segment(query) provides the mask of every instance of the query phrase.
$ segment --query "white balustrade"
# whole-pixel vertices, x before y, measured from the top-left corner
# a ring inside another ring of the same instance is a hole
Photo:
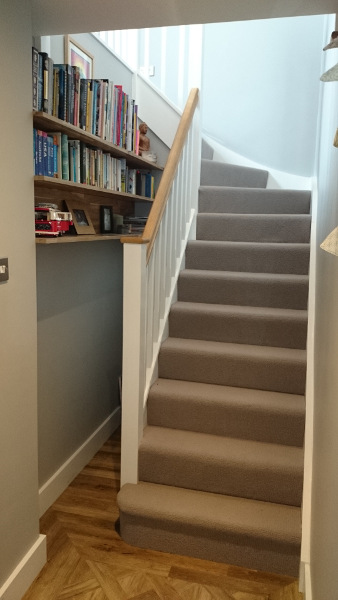
[[[158,375],[158,356],[161,344],[168,335],[168,317],[171,305],[176,299],[176,289],[179,272],[184,266],[184,258],[186,245],[189,239],[194,239],[200,174],[200,150],[201,146],[198,108],[196,108],[198,90],[193,90],[190,95],[178,129],[142,239],[134,240],[124,239],[124,290],[123,337],[122,410],[121,484],[138,482],[138,448],[146,418],[146,404],[149,388]],[[163,202],[161,184],[165,183],[171,168],[171,183],[168,187],[167,201],[159,208],[159,202]],[[161,213],[160,225],[152,220],[152,211]],[[151,229],[156,230],[156,237],[151,233]],[[190,126],[187,132],[187,118]],[[194,115],[191,119],[191,110]]]

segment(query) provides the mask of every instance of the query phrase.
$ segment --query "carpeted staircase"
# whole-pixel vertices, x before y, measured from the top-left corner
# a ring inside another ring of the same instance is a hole
[[[181,272],[178,285],[178,300],[172,307],[169,323],[169,338],[163,343],[159,358],[159,378],[151,389],[148,401],[148,422],[139,451],[139,484],[126,484],[118,495],[122,539],[134,545],[284,574],[299,575],[302,485],[303,471],[304,398],[306,369],[307,302],[310,228],[310,192],[266,189],[267,172],[232,166],[203,158],[196,241],[189,242],[186,252],[185,270]]]

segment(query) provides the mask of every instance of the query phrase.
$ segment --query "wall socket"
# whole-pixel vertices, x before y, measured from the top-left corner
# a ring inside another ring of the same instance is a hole
[[[8,258],[3,258],[1,259],[0,260],[0,283],[8,281],[9,277],[8,260]]]
[[[144,66],[140,67],[139,71],[142,76],[147,77],[147,76],[151,77],[155,75],[155,66],[153,65],[151,65],[147,67]]]

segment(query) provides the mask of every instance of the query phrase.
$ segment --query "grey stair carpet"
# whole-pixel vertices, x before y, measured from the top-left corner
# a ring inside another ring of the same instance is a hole
[[[181,272],[178,284],[178,296],[181,301],[203,303],[231,304],[299,309],[306,309],[308,296],[308,276],[306,275],[234,272],[187,269]]]
[[[305,402],[304,396],[299,395],[276,392],[182,381],[161,378],[157,380],[150,390],[148,401],[148,424],[173,429],[186,430],[242,439],[249,439],[271,443],[302,447],[304,432]]]
[[[310,192],[266,189],[268,172],[229,165],[211,160],[211,149],[204,145],[202,164],[196,241],[188,242],[184,268],[179,277],[177,299],[169,315],[169,336],[162,344],[159,356],[159,376],[150,390],[147,409],[148,421],[139,450],[139,484],[125,485],[118,495],[122,538],[135,545],[268,571],[297,576],[299,571],[305,406],[307,312],[310,223]]]
[[[183,338],[247,344],[305,349],[307,332],[307,311],[289,309],[216,304],[211,304],[179,301],[174,304],[170,313],[169,326],[169,334],[171,338]]]
[[[214,561],[243,565],[250,565],[251,568],[270,572],[285,573],[298,576],[298,569],[294,567],[299,562],[301,525],[300,509],[296,507],[264,502],[149,483],[140,482],[138,485],[126,484],[119,493],[120,525],[124,540],[132,545],[184,555],[184,554]]]
[[[208,185],[210,186],[201,185],[199,192],[199,213],[257,214],[282,214],[286,215],[293,214],[309,214],[310,210],[310,206],[311,196],[309,191],[270,189],[240,188]]]
[[[255,273],[266,273],[307,274],[309,261],[309,244],[299,243],[288,244],[282,243],[275,243],[221,242],[196,240],[188,243],[186,250],[186,269],[192,269],[237,271]]]
[[[197,216],[197,236],[198,240],[253,242],[309,243],[310,237],[310,225],[311,219],[310,215],[261,215],[245,214],[241,215],[235,214],[211,213],[212,214],[203,213]]]
[[[225,163],[207,159],[201,159],[201,185],[242,187],[265,188],[267,183],[268,175],[268,171],[250,168],[243,168],[239,166],[229,165]]]
[[[139,450],[139,476],[141,480],[168,485],[266,501],[297,506],[301,504],[303,454],[302,448],[253,441],[160,427],[147,426]],[[240,471],[242,477],[237,477]]]

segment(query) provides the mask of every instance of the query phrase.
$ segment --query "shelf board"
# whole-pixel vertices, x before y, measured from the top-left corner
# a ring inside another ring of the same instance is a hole
[[[86,143],[87,145],[94,146],[112,154],[115,158],[126,158],[129,166],[140,169],[156,170],[163,171],[162,167],[135,154],[106,141],[99,137],[83,130],[78,127],[73,125],[53,116],[43,112],[33,112],[33,122],[35,127],[44,131],[51,132],[59,131],[68,135],[69,139],[77,139]]]
[[[91,235],[86,234],[82,235],[64,235],[57,237],[35,237],[36,244],[41,245],[59,244],[70,243],[78,243],[102,241],[120,240],[123,237],[127,237],[126,234],[99,234]],[[135,237],[134,233],[131,237]]]
[[[34,176],[34,182],[36,186],[42,186],[45,188],[59,188],[66,191],[74,192],[79,191],[102,197],[115,197],[120,200],[153,202],[152,198],[132,194],[124,192],[120,192],[116,191],[89,185],[46,176]]]

